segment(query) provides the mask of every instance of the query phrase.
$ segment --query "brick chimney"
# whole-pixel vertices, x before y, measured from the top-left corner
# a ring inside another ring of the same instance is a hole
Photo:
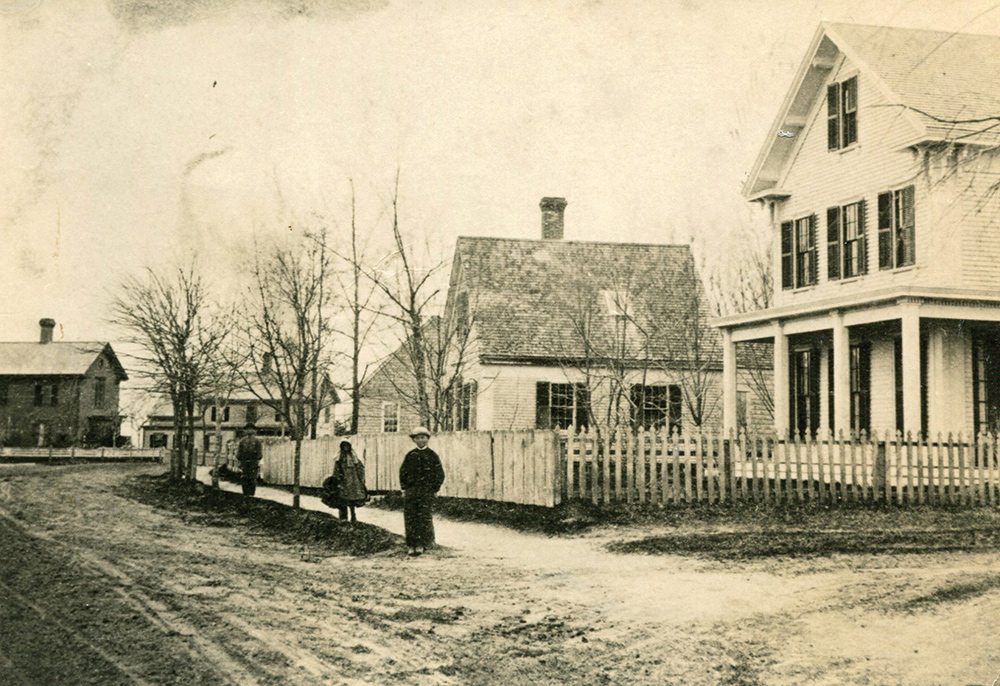
[[[50,318],[44,318],[39,321],[40,329],[40,343],[44,344],[51,343],[53,339],[53,333],[56,322]]]
[[[567,202],[564,198],[558,197],[543,197],[540,203],[540,207],[542,211],[542,238],[557,240],[562,239],[564,234],[564,219],[563,215]]]

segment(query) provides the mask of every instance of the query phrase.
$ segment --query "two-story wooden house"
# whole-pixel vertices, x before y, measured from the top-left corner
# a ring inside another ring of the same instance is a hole
[[[746,197],[767,207],[774,248],[774,306],[768,310],[718,319],[724,340],[724,425],[735,427],[736,344],[747,341],[773,341],[775,427],[779,434],[897,430],[930,435],[1000,430],[1000,162],[995,147],[1000,138],[1000,81],[996,75],[1000,37],[832,23],[818,28],[743,189]]]
[[[129,378],[109,343],[53,341],[54,319],[41,319],[39,342],[0,342],[0,445],[66,447],[75,445],[86,446],[113,446],[118,435],[121,421],[119,413],[119,384]]]

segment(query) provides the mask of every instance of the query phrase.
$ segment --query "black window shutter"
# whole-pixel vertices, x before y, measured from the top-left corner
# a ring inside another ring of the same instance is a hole
[[[878,194],[878,206],[877,210],[878,220],[878,241],[879,269],[892,269],[892,241],[892,192]]]
[[[911,185],[901,190],[902,216],[902,225],[897,230],[902,232],[904,246],[901,264],[908,265],[915,263],[915,187]]]
[[[590,393],[585,383],[577,383],[575,387],[576,423],[576,428],[584,428],[589,426],[590,410]]]
[[[781,225],[781,283],[783,289],[792,289],[794,284],[793,271],[793,222],[783,222]]]
[[[817,216],[813,213],[809,218],[809,225],[812,256],[810,262],[810,272],[808,276],[808,284],[816,284],[818,280],[818,256],[817,223]]]
[[[840,148],[840,83],[833,83],[828,86],[827,96],[828,112],[828,150],[836,150]]]
[[[840,254],[841,245],[840,224],[840,207],[827,208],[827,247],[828,279],[833,280],[839,279],[841,275],[840,268],[840,263],[841,259]]]
[[[867,246],[866,206],[866,202],[863,198],[858,204],[858,213],[859,235],[858,247],[859,255],[859,274],[867,274],[868,251]]]
[[[537,382],[536,387],[536,429],[547,429],[552,428],[551,423],[551,414],[549,396],[549,390],[550,384],[547,382]]]

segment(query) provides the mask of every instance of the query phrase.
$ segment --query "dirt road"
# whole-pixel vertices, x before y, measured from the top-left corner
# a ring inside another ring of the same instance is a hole
[[[607,683],[754,684],[759,683],[992,684],[1000,667],[994,619],[1000,609],[997,555],[842,556],[825,560],[722,563],[670,556],[619,555],[604,550],[607,541],[648,534],[649,530],[605,530],[578,537],[549,538],[478,524],[437,521],[438,537],[448,547],[417,559],[406,559],[400,546],[370,556],[348,557],[317,543],[292,543],[220,517],[188,516],[129,496],[128,480],[160,471],[156,466],[0,467],[0,684],[156,684]],[[399,513],[364,508],[361,518],[395,532],[402,528]],[[260,495],[286,499],[287,494],[261,489]]]

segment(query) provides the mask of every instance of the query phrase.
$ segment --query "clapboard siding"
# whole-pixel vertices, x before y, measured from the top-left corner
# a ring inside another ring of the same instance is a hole
[[[956,201],[956,210],[950,217],[951,235],[957,235],[956,226],[961,227],[961,273],[963,285],[969,288],[1000,290],[1000,159],[995,152],[985,152],[977,159],[964,154],[960,173],[951,179],[947,191]]]
[[[776,289],[776,306],[789,305],[903,284],[931,285],[929,279],[937,278],[941,270],[929,267],[932,215],[927,196],[927,184],[919,158],[914,152],[899,150],[914,137],[915,131],[896,107],[889,106],[875,81],[845,60],[832,74],[831,80],[840,81],[857,74],[859,79],[858,145],[843,151],[827,151],[825,85],[804,129],[799,147],[790,159],[784,180],[778,185],[791,192],[791,197],[778,204],[773,229],[775,252],[775,273],[780,274],[780,222],[813,214],[817,215],[818,282],[816,286],[791,291]],[[897,271],[879,271],[878,266],[877,237],[877,196],[879,192],[909,184],[916,185],[916,267]],[[868,274],[856,279],[831,281],[827,279],[826,230],[826,208],[855,201],[863,197],[867,204],[866,221]]]

